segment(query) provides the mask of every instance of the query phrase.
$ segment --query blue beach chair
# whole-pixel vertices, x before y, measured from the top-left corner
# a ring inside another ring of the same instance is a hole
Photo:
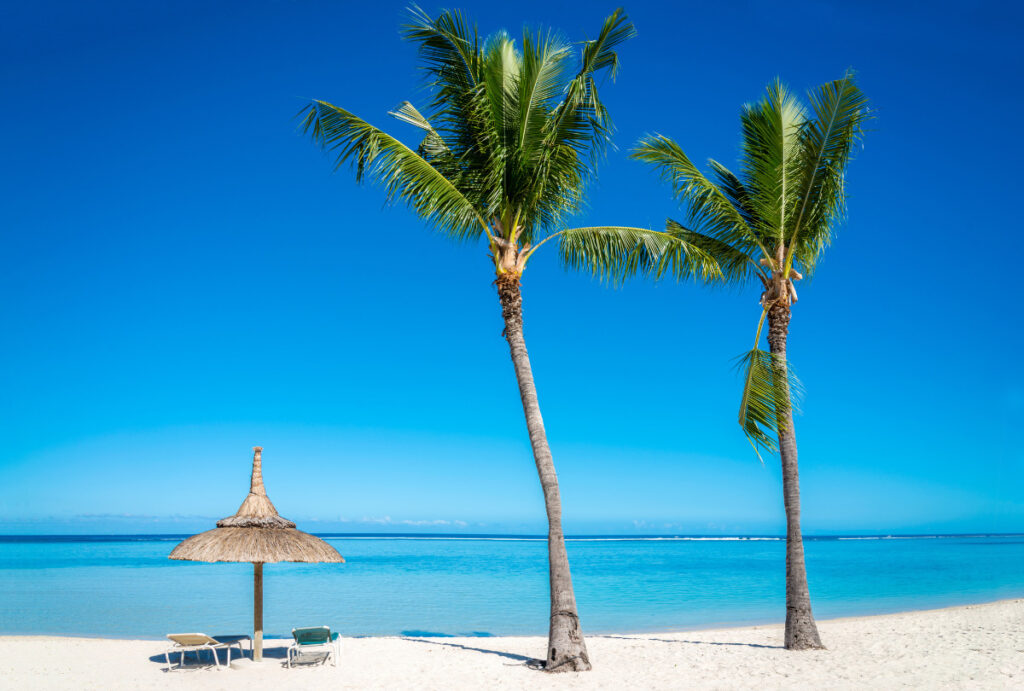
[[[298,628],[292,630],[293,640],[287,651],[287,666],[291,669],[293,656],[297,660],[299,656],[310,654],[324,654],[321,664],[326,664],[327,658],[331,659],[333,665],[337,667],[337,658],[340,654],[340,634],[331,632],[329,626],[318,626],[320,627]]]

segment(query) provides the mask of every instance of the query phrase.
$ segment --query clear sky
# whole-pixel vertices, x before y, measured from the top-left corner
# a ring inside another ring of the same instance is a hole
[[[297,132],[294,114],[312,97],[337,103],[415,144],[415,132],[385,114],[402,100],[424,101],[413,48],[399,37],[404,2],[58,2],[5,3],[0,11],[0,137],[0,532],[190,532],[234,511],[247,490],[251,445],[263,444],[267,490],[283,514],[320,531],[430,530],[542,532],[545,516],[484,247],[452,244],[400,207],[384,208],[381,190],[356,184]],[[769,2],[676,3],[643,1],[626,5],[640,35],[621,50],[621,76],[603,89],[618,131],[580,222],[661,226],[666,216],[683,217],[664,186],[625,153],[646,132],[670,134],[697,160],[736,161],[739,109],[778,75],[799,93],[854,68],[879,114],[849,172],[849,219],[794,311],[789,354],[808,391],[798,426],[805,532],[1024,532],[1024,454],[1020,442],[1024,397],[1018,269],[1024,246],[1018,219],[1022,58],[1017,34],[1023,11],[1013,3]],[[524,277],[526,334],[563,495],[568,533],[781,533],[784,529],[778,461],[760,465],[735,421],[740,384],[732,360],[751,346],[759,291],[710,291],[693,285],[632,283],[616,290],[563,270],[551,252],[537,256]],[[502,2],[460,2],[483,31],[550,25],[575,40],[595,33],[614,3],[545,1]]]

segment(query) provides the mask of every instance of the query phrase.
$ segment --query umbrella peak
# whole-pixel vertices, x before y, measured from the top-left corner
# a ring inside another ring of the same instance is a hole
[[[344,559],[333,546],[314,536],[296,529],[295,523],[280,516],[263,488],[260,464],[261,448],[255,447],[251,490],[235,514],[217,522],[216,528],[190,537],[178,544],[168,557],[175,560],[218,562],[251,562],[257,564],[276,562],[320,562],[343,563]]]
[[[280,516],[266,493],[262,477],[261,458],[262,447],[255,446],[252,469],[250,492],[234,515],[217,521],[217,527],[250,527],[273,528],[295,528],[295,523]]]
[[[250,493],[266,496],[266,493],[263,481],[262,472],[261,459],[262,447],[258,446],[253,446],[254,453],[251,477],[251,484]]]

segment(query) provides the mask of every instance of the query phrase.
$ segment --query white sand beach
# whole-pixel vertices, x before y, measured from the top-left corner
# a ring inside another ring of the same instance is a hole
[[[526,663],[543,652],[545,640],[539,637],[476,638],[345,638],[339,664],[289,669],[284,666],[284,641],[271,640],[263,663],[242,660],[218,671],[206,666],[166,673],[162,652],[166,646],[158,641],[22,636],[0,636],[0,689],[277,689],[337,688],[342,689],[801,689],[892,688],[1024,689],[1024,600],[1009,600],[989,604],[818,622],[828,650],[796,653],[782,649],[782,625],[654,634],[590,635],[587,640],[594,667],[593,672],[550,675],[531,669]]]

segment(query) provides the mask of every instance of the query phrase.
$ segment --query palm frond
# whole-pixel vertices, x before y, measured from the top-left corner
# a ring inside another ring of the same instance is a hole
[[[459,11],[443,11],[435,20],[415,4],[409,11],[409,20],[402,28],[403,37],[417,45],[427,84],[433,96],[427,107],[427,116],[440,136],[445,140],[455,158],[462,162],[464,170],[472,172],[478,194],[469,198],[484,209],[495,206],[495,196],[500,197],[500,191],[494,193],[493,186],[496,182],[494,171],[500,157],[493,149],[497,144],[497,135],[492,126],[491,103],[483,86],[485,57],[481,40],[476,27],[470,25]]]
[[[708,159],[708,164],[714,176],[713,182],[739,214],[747,228],[756,228],[760,223],[753,200],[745,185],[738,177],[722,164],[713,159]],[[753,235],[733,235],[729,239],[736,246],[751,256],[755,255],[760,248]]]
[[[561,226],[564,217],[575,212],[582,202],[582,187],[585,181],[579,154],[575,149],[567,150],[565,143],[547,138],[552,119],[573,68],[572,51],[568,44],[551,32],[532,35],[525,30],[523,34],[522,66],[518,81],[517,105],[518,129],[514,154],[507,163],[509,206],[524,211],[523,216],[527,219],[522,236],[523,242],[529,242],[539,230]]]
[[[418,44],[420,56],[424,63],[424,67],[430,75],[430,82],[435,85],[441,85],[459,92],[465,92],[480,80],[481,60],[480,41],[477,28],[468,24],[459,10],[445,10],[435,19],[414,4],[409,10],[409,20],[401,29],[404,38]]]
[[[745,105],[741,113],[742,145],[741,152],[741,168],[750,205],[757,222],[753,228],[773,257],[774,249],[785,242],[785,223],[791,210],[796,204],[795,160],[799,149],[800,128],[805,118],[803,107],[781,82],[775,80],[768,86],[766,96],[756,103]]]
[[[389,202],[400,198],[429,222],[457,238],[473,238],[484,232],[486,225],[470,202],[455,185],[418,154],[396,139],[345,110],[324,101],[314,101],[304,109],[303,130],[325,151],[336,152],[336,169],[348,162],[352,162],[358,182],[368,175],[385,188]]]
[[[763,275],[763,271],[747,252],[736,248],[714,237],[689,229],[673,219],[667,219],[666,224],[666,232],[670,235],[701,251],[711,258],[718,267],[718,275],[713,278],[719,281],[734,283],[741,283],[758,275]]]
[[[789,261],[795,258],[811,273],[822,250],[829,244],[835,225],[845,214],[845,171],[852,153],[860,142],[865,122],[872,117],[866,97],[857,86],[853,72],[848,72],[843,78],[823,85],[808,95],[814,115],[805,122],[800,133],[800,152],[797,175],[797,202],[788,229]]]
[[[583,43],[580,66],[576,75],[566,87],[564,98],[554,114],[553,125],[548,131],[548,137],[566,141],[575,133],[586,131],[585,141],[594,158],[602,154],[610,136],[612,126],[610,117],[598,94],[596,78],[598,73],[604,71],[614,79],[619,65],[617,49],[622,43],[636,36],[636,29],[621,7],[606,18],[597,37]]]
[[[483,47],[482,88],[483,101],[490,111],[485,135],[484,131],[478,132],[478,140],[484,144],[479,150],[487,152],[484,167],[488,174],[487,183],[492,188],[491,206],[496,214],[508,196],[511,182],[509,164],[517,145],[518,124],[517,90],[520,67],[520,58],[512,40],[506,32],[500,31],[488,37]]]
[[[616,49],[626,41],[636,36],[636,29],[625,13],[621,6],[605,19],[597,38],[584,43],[583,54],[583,66],[580,74],[588,73],[593,74],[606,69],[609,76],[613,80],[617,74],[619,64],[618,55]]]
[[[531,162],[543,153],[543,136],[548,119],[559,95],[563,92],[570,67],[570,46],[552,33],[534,36],[525,30],[523,34],[522,67],[518,81],[519,131],[518,141],[525,164]]]
[[[434,132],[434,128],[426,118],[408,101],[404,101],[394,110],[388,113],[402,122],[405,122],[428,132]]]
[[[738,420],[741,427],[760,458],[760,450],[774,452],[777,448],[777,436],[788,424],[790,410],[794,410],[803,388],[785,360],[759,348],[755,348],[737,358],[737,369],[742,372],[743,384]]]
[[[502,148],[509,149],[516,145],[518,113],[516,111],[520,70],[520,56],[507,32],[499,31],[487,38],[483,51],[483,85],[487,92],[487,101],[491,108],[492,125],[499,138]]]
[[[766,251],[748,223],[745,214],[723,190],[710,180],[694,165],[675,141],[663,135],[650,135],[640,140],[631,154],[632,158],[652,165],[662,179],[671,185],[674,196],[681,202],[685,203],[688,215],[694,226],[707,234],[739,250],[751,253],[754,247]]]
[[[568,229],[559,233],[559,252],[561,260],[566,267],[589,272],[601,279],[617,284],[629,277],[643,275],[659,278],[667,274],[679,280],[693,278],[705,281],[712,281],[721,278],[721,269],[713,256],[699,245],[689,242],[683,234],[678,235],[641,228],[605,226]]]
[[[523,249],[567,226],[567,217],[582,208],[585,188],[594,171],[595,159],[609,142],[610,120],[597,92],[596,77],[618,71],[618,47],[636,33],[621,9],[606,18],[597,37],[574,47],[552,32],[524,32],[521,48],[502,30],[484,39],[460,11],[443,11],[434,18],[414,5],[402,30],[403,37],[416,45],[431,98],[421,111],[405,101],[391,115],[419,130],[422,138],[416,151],[344,110],[323,101],[314,101],[304,113],[306,129],[322,147],[335,153],[338,166],[350,160],[359,180],[368,173],[385,186],[389,200],[402,199],[424,216],[456,237],[473,237],[500,227],[509,240],[515,238]]]
[[[423,138],[416,152],[456,187],[465,197],[479,186],[472,183],[472,171],[468,170],[455,156],[448,144],[427,119],[410,103],[410,102],[406,101],[388,113],[399,120],[424,131]]]
[[[598,161],[610,141],[611,121],[597,91],[596,78],[599,73],[612,73],[618,66],[617,48],[635,34],[635,28],[620,8],[606,19],[597,37],[583,44],[578,69],[572,79],[565,81],[571,72],[561,53],[561,43],[548,53],[557,57],[557,66],[552,67],[552,87],[555,73],[561,82],[561,98],[550,104],[543,122],[534,129],[527,130],[528,139],[522,140],[521,167],[518,172],[516,194],[509,196],[510,203],[521,209],[530,222],[524,223],[523,242],[536,242],[542,231],[565,226],[567,217],[577,212],[582,205],[584,188],[593,175]],[[541,45],[533,40],[530,45]]]
[[[441,136],[427,119],[410,103],[410,102],[405,101],[394,110],[387,113],[401,121],[425,131],[424,138],[420,146],[420,154],[436,165],[436,159],[441,158],[454,159],[451,149]]]

